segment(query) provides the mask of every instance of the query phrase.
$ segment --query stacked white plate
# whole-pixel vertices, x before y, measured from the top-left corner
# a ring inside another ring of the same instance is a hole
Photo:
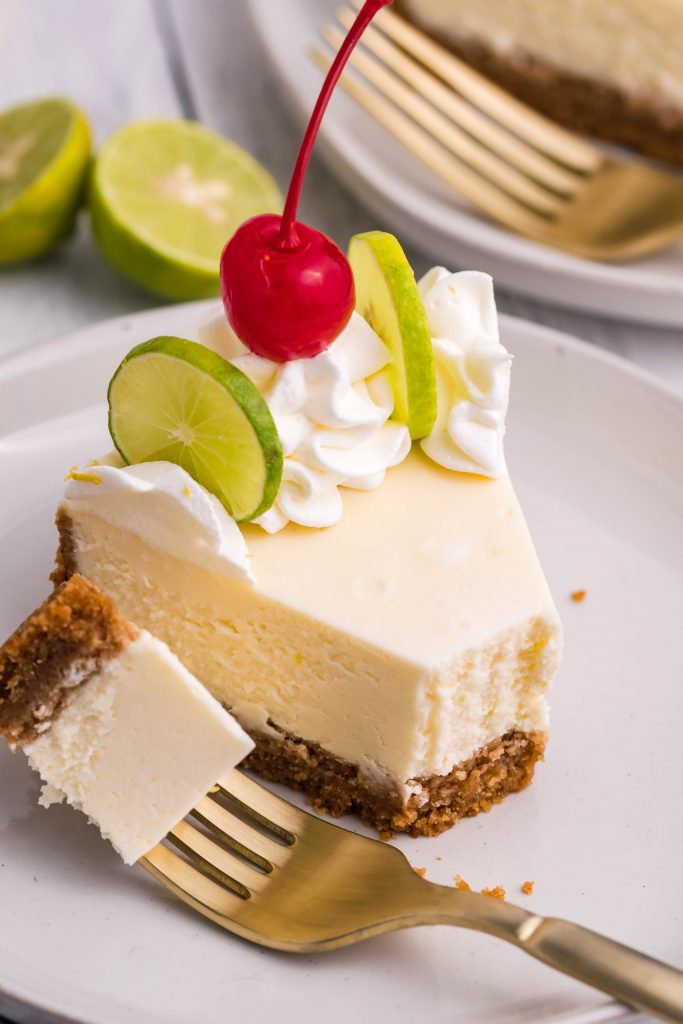
[[[374,212],[379,226],[392,228],[404,239],[411,240],[449,267],[483,269],[495,276],[497,284],[541,300],[617,318],[673,326],[683,326],[683,244],[643,259],[623,265],[607,265],[576,258],[528,241],[490,222],[440,182],[346,95],[338,90],[323,124],[320,150],[331,170]],[[322,75],[307,56],[321,26],[333,19],[340,0],[250,0],[253,20],[269,59],[278,74],[286,96],[304,123],[319,91]]]

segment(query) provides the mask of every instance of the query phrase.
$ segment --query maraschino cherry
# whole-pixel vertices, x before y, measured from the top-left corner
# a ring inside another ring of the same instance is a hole
[[[295,219],[304,178],[321,122],[335,86],[354,47],[377,12],[394,0],[366,0],[326,78],[302,143],[293,174],[283,215],[264,215],[253,218],[239,228],[222,253],[220,270],[221,288],[227,317],[236,334],[253,353],[278,362],[314,356],[325,350],[342,331],[350,319],[355,303],[353,275],[346,257],[333,241],[321,232]]]

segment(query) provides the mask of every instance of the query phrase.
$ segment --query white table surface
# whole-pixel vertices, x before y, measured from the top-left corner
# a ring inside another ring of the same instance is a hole
[[[117,126],[139,116],[184,116],[200,119],[253,151],[286,187],[300,132],[282,103],[275,80],[264,63],[248,17],[248,0],[0,0],[0,108],[38,96],[61,94],[74,99],[88,112],[98,144]],[[37,263],[0,272],[0,358],[94,321],[160,304],[157,300],[116,276],[102,261],[83,222],[76,237],[54,254]],[[500,310],[569,332],[633,360],[683,391],[683,333],[579,315],[498,291]],[[353,232],[381,226],[318,165],[314,164],[307,180],[301,214],[344,244]],[[418,273],[430,266],[429,253],[409,252]]]

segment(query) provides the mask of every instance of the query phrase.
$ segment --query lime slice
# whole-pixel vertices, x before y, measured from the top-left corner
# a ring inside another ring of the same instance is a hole
[[[255,385],[236,367],[200,344],[174,337],[158,337],[134,348],[121,363],[109,385],[109,429],[115,445],[126,464],[165,460],[177,464],[219,499],[229,513],[239,522],[254,519],[273,505],[282,475],[282,447],[268,407]]]
[[[389,349],[393,359],[389,369],[395,404],[393,418],[408,426],[411,438],[420,439],[429,434],[435,423],[437,411],[436,381],[431,337],[426,314],[417,286],[413,271],[397,239],[389,233],[375,231],[353,236],[349,248],[349,260],[354,274],[357,310],[373,328]]]
[[[29,259],[47,252],[72,231],[83,193],[91,149],[90,132],[86,118],[78,108],[63,99],[47,99],[18,106],[0,114],[0,264],[8,264]]]
[[[93,229],[102,251],[116,270],[154,293],[175,300],[209,297],[219,293],[219,258],[224,245],[243,221],[258,214],[282,210],[282,196],[274,180],[250,154],[231,142],[193,121],[137,121],[122,128],[109,139],[96,159],[90,196]]]

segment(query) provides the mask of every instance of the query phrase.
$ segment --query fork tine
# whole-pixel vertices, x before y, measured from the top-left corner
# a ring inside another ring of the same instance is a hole
[[[163,845],[159,844],[140,859],[139,864],[182,900],[219,923],[223,923],[223,918],[231,918],[241,912],[245,905],[245,900],[213,881],[185,860]]]
[[[541,215],[525,207],[485,180],[452,156],[426,132],[376,93],[362,84],[355,76],[343,74],[339,84],[376,120],[436,175],[492,218],[523,234],[540,237],[550,222]],[[324,70],[330,69],[331,59],[314,48],[310,56]]]
[[[559,165],[506,130],[463,99],[375,28],[369,27],[363,35],[363,44],[415,90],[491,151],[508,160],[510,164],[536,181],[561,194],[572,194],[582,185],[582,178],[575,173]],[[355,17],[353,10],[347,7],[339,10],[337,18],[344,27],[350,27]]]
[[[180,821],[168,834],[167,839],[193,861],[197,867],[244,898],[249,898],[252,892],[260,891],[267,882],[269,876],[259,871],[253,866],[240,859],[231,851],[225,848],[186,821]]]
[[[273,865],[280,865],[287,859],[289,846],[284,846],[250,826],[213,799],[205,797],[189,812],[206,827],[217,834],[222,842],[229,844],[242,856],[251,861],[254,865],[267,872],[272,870]]]
[[[219,846],[182,820],[167,835],[167,840],[190,859],[198,869],[246,900],[251,896],[251,891],[243,881],[234,877],[234,873],[225,869],[226,854]],[[231,857],[229,867],[232,868],[232,862],[237,863],[237,858]],[[203,842],[199,841],[198,836]]]
[[[541,213],[556,213],[562,201],[556,194],[550,193],[491,153],[403,83],[374,59],[360,50],[356,50],[349,60],[368,81],[430,133],[444,146],[474,169],[481,173],[508,194]],[[321,35],[336,50],[341,46],[344,36],[338,29],[330,26]]]
[[[285,843],[291,845],[296,842],[296,831],[303,821],[313,817],[281,799],[237,769],[234,769],[216,783],[223,793],[235,801],[244,813],[275,834]]]
[[[385,9],[375,19],[375,24],[401,46],[431,69],[471,102],[536,148],[571,168],[586,173],[594,172],[604,160],[602,154],[591,145],[537,113],[488,80],[393,12]],[[355,6],[359,0],[352,0]]]

